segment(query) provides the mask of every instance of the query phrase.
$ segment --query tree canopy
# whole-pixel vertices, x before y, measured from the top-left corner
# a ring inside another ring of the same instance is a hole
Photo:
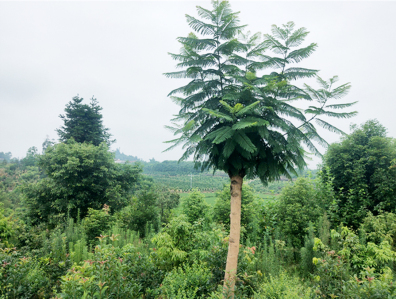
[[[352,126],[353,132],[348,136],[344,137],[341,143],[337,143],[331,144],[324,158],[323,169],[323,175],[325,179],[332,181],[338,201],[336,209],[338,220],[356,228],[360,225],[361,221],[369,211],[376,215],[381,211],[396,211],[396,190],[394,186],[396,179],[396,141],[392,138],[386,137],[386,129],[376,120],[369,120],[361,126]]]
[[[318,46],[314,43],[301,47],[309,32],[304,28],[296,29],[293,21],[281,26],[272,25],[272,34],[255,34],[243,33],[244,25],[239,25],[238,13],[232,12],[228,2],[213,1],[213,11],[197,7],[201,20],[187,15],[187,21],[195,32],[178,39],[182,46],[180,54],[169,54],[178,62],[177,67],[184,70],[165,74],[171,78],[187,78],[192,80],[186,85],[172,91],[168,94],[181,108],[174,121],[174,126],[168,126],[179,138],[169,141],[174,146],[182,144],[185,152],[181,160],[193,155],[196,163],[204,169],[211,167],[222,170],[231,175],[248,175],[252,177],[258,176],[264,183],[295,172],[296,167],[302,169],[305,165],[305,152],[302,145],[306,145],[310,151],[320,155],[314,142],[327,146],[326,141],[319,135],[313,121],[319,126],[338,133],[343,133],[327,122],[325,117],[349,118],[356,113],[340,113],[335,110],[351,106],[355,103],[339,104],[329,104],[330,100],[339,99],[345,95],[351,87],[349,83],[333,88],[338,79],[336,76],[326,81],[317,76],[317,70],[290,66],[310,56]],[[307,84],[303,89],[292,84],[296,79],[316,77],[320,87],[316,90]],[[308,109],[303,110],[294,104],[300,100],[312,102]]]
[[[119,165],[114,162],[113,154],[109,152],[107,146],[103,143],[98,146],[86,143],[79,143],[72,140],[65,143],[61,143],[48,147],[45,154],[39,157],[38,165],[47,176],[36,183],[29,184],[24,189],[27,204],[29,208],[29,214],[32,219],[41,219],[47,222],[52,216],[59,215],[68,215],[76,219],[79,210],[81,217],[85,216],[89,208],[100,209],[105,204],[109,205],[112,210],[118,210],[129,202],[128,192],[137,181],[142,169],[137,165]]]
[[[64,115],[59,115],[65,124],[59,129],[57,129],[60,141],[64,142],[72,138],[77,142],[81,143],[85,142],[97,146],[104,141],[108,146],[115,141],[110,139],[112,134],[108,133],[109,129],[103,126],[102,114],[100,112],[102,109],[95,98],[92,98],[90,104],[82,104],[83,98],[76,96],[66,106]]]

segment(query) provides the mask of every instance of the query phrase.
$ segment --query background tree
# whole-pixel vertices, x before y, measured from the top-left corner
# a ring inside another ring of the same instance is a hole
[[[81,218],[85,216],[89,208],[99,210],[105,204],[109,205],[114,212],[128,204],[128,192],[137,180],[142,170],[139,165],[119,165],[114,162],[113,154],[109,152],[107,146],[103,143],[98,146],[92,144],[80,143],[71,140],[66,143],[61,143],[48,147],[45,154],[40,156],[38,164],[47,176],[36,183],[29,183],[24,189],[27,204],[29,208],[29,216],[34,220],[49,221],[52,216],[69,214],[72,218],[76,218],[79,210]]]
[[[3,153],[5,152],[0,152],[0,158],[5,160],[6,161],[10,161],[12,157],[12,156],[11,152]]]
[[[204,195],[196,189],[194,189],[187,197],[183,199],[181,204],[183,213],[187,216],[187,220],[191,223],[193,223],[202,220],[208,220],[209,205],[206,203]]]
[[[241,199],[241,226],[246,234],[253,235],[252,233],[254,228],[254,221],[256,220],[257,214],[259,210],[259,205],[251,187],[248,185],[244,185],[242,192]],[[231,230],[230,229],[230,196],[231,198],[230,189],[228,186],[224,186],[223,190],[216,193],[216,199],[215,203],[213,207],[213,220],[224,225],[227,231]]]
[[[133,197],[129,205],[123,209],[118,213],[118,219],[120,219],[123,226],[138,232],[140,237],[146,237],[149,232],[150,226],[156,231],[158,231],[159,225],[159,209],[156,204],[157,200],[157,196],[153,191],[144,191],[139,193],[137,197]]]
[[[166,223],[168,222],[171,215],[171,210],[175,208],[179,205],[180,201],[180,194],[173,190],[170,190],[167,186],[159,185],[161,186],[157,186],[156,191],[155,191],[157,195],[157,203],[156,203],[160,210],[161,220],[162,223]]]
[[[25,157],[25,158],[22,159],[21,162],[23,166],[34,166],[37,164],[38,156],[39,158],[38,150],[35,146],[29,148]]]
[[[182,144],[185,149],[181,161],[194,154],[194,162],[203,169],[211,168],[225,171],[231,179],[231,211],[229,247],[225,275],[225,286],[232,291],[235,283],[240,234],[241,194],[243,180],[246,175],[251,178],[259,177],[264,184],[283,175],[290,177],[290,173],[295,173],[295,168],[302,168],[306,165],[303,144],[316,154],[320,154],[313,142],[326,143],[320,136],[311,121],[315,119],[318,125],[335,132],[341,132],[319,116],[342,117],[351,117],[353,113],[337,113],[332,110],[350,106],[354,103],[328,106],[328,101],[333,98],[338,99],[347,93],[351,85],[345,84],[332,90],[332,86],[336,81],[336,76],[327,82],[317,77],[322,89],[316,90],[307,85],[303,90],[291,84],[292,80],[316,76],[317,70],[293,67],[288,64],[299,62],[313,53],[316,47],[314,43],[302,48],[293,49],[301,45],[308,33],[305,28],[294,30],[294,24],[290,22],[282,27],[272,25],[272,35],[265,35],[264,40],[260,42],[260,34],[240,34],[244,27],[239,25],[238,13],[233,13],[228,2],[213,1],[213,10],[197,7],[200,19],[186,15],[189,25],[200,37],[193,33],[177,39],[183,45],[179,54],[169,54],[180,63],[176,64],[182,71],[164,74],[172,78],[188,78],[192,80],[186,85],[174,90],[169,94],[175,102],[181,106],[173,127],[169,127],[175,134],[181,136],[171,141],[172,147]],[[318,101],[304,111],[293,105],[292,100]],[[257,75],[264,68],[274,69],[269,74]],[[274,57],[265,54],[266,49],[275,52]],[[179,93],[183,97],[175,97]]]
[[[362,220],[369,211],[376,215],[381,211],[385,211],[392,212],[396,211],[396,190],[395,186],[396,176],[396,148],[395,139],[386,137],[386,129],[376,120],[369,120],[360,127],[352,126],[353,132],[348,136],[344,137],[341,143],[335,143],[330,146],[324,158],[323,171],[323,179],[332,181],[337,200],[336,214],[338,217],[338,221],[342,221],[347,225],[356,228],[360,225]]]
[[[59,116],[63,120],[64,124],[57,132],[61,141],[64,142],[72,138],[77,142],[81,143],[86,142],[98,146],[101,142],[105,142],[108,146],[116,140],[110,140],[111,136],[108,132],[109,129],[104,127],[102,123],[102,115],[100,112],[102,109],[95,98],[92,98],[90,104],[82,104],[83,99],[76,96],[66,106],[64,115]]]

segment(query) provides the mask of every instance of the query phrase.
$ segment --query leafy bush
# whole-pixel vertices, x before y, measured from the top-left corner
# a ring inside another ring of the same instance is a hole
[[[79,212],[82,218],[87,214],[88,208],[99,209],[105,204],[110,205],[113,210],[119,210],[127,204],[128,192],[137,180],[142,170],[139,165],[119,165],[114,162],[113,155],[104,143],[98,146],[84,143],[80,144],[71,139],[66,143],[61,143],[48,147],[44,155],[40,156],[38,164],[47,176],[36,183],[31,183],[24,187],[25,202],[29,210],[29,216],[34,223],[47,222],[54,216],[59,214],[64,216],[69,215],[76,219]]]
[[[394,211],[396,207],[394,183],[396,179],[396,169],[394,161],[396,157],[395,139],[386,137],[386,129],[376,120],[369,120],[360,127],[352,126],[353,132],[343,138],[342,142],[330,145],[324,157],[323,171],[322,176],[325,181],[331,178],[337,200],[337,206],[336,213],[338,217],[338,221],[357,229],[369,210],[375,214],[381,211]]]
[[[157,264],[161,269],[169,270],[187,261],[191,263],[196,260],[203,260],[209,255],[212,247],[221,243],[224,238],[224,233],[217,227],[210,228],[206,229],[204,223],[198,221],[191,224],[186,215],[183,214],[173,218],[160,233],[153,237],[152,241],[155,245],[157,249],[154,257]]]
[[[14,234],[14,222],[12,218],[12,216],[6,217],[4,215],[4,211],[2,207],[3,205],[4,204],[0,203],[0,245],[4,244],[2,245],[5,247],[11,247],[11,243],[10,245],[9,240]]]
[[[120,211],[116,216],[119,221],[121,226],[138,232],[141,237],[145,237],[146,235],[147,226],[150,225],[154,228],[155,231],[158,231],[159,225],[159,209],[157,206],[157,196],[152,192],[142,191],[137,197],[133,197],[129,205]]]
[[[0,298],[14,298],[29,299],[35,296],[38,298],[43,298],[51,292],[49,285],[49,281],[44,271],[40,268],[40,264],[36,259],[28,257],[21,256],[15,248],[1,248],[0,253]]]
[[[139,285],[139,292],[144,298],[148,299],[152,299],[157,298],[159,292],[159,288],[165,276],[166,272],[159,268],[154,264],[152,256],[156,254],[156,248],[153,248],[151,252],[143,251],[136,247],[131,244],[128,244],[122,248],[122,254],[124,258],[123,262],[127,265],[126,270],[128,277],[134,280],[137,285]]]
[[[312,298],[313,292],[310,288],[302,284],[298,277],[287,275],[284,271],[278,276],[269,276],[265,281],[260,287],[259,291],[255,294],[254,298],[285,299],[307,299]]]
[[[200,220],[208,220],[208,215],[209,207],[205,200],[205,196],[200,192],[196,189],[195,189],[185,198],[184,198],[181,204],[183,213],[187,216],[188,222],[193,223]]]
[[[215,286],[211,285],[209,281],[212,281],[212,274],[205,264],[196,262],[191,265],[186,264],[177,268],[168,273],[162,283],[161,292],[166,299],[184,299],[205,298],[207,294],[213,290]]]
[[[310,222],[316,223],[319,217],[323,215],[323,211],[316,199],[317,193],[314,187],[314,181],[309,179],[299,177],[294,184],[287,186],[283,189],[279,199],[277,214],[279,220],[278,224],[286,239],[290,239],[294,247],[301,248],[303,244],[305,235],[307,231]]]
[[[382,213],[376,216],[375,217],[370,211],[363,220],[360,230],[366,234],[367,240],[376,243],[374,244],[379,244],[384,241],[388,241],[394,247],[396,244],[396,214],[387,212]]]
[[[371,299],[396,298],[396,285],[394,282],[392,271],[388,268],[383,270],[382,274],[375,273],[373,268],[366,268],[360,274],[361,280],[356,276],[352,279],[347,282],[345,290],[345,294],[347,298]]]
[[[91,260],[86,260],[82,266],[74,265],[62,279],[60,294],[57,295],[63,298],[140,298],[139,286],[132,277],[128,276],[127,265],[121,255],[120,250],[112,246],[112,244],[104,245],[104,239],[106,236],[100,238],[101,244],[96,246]],[[111,239],[115,240],[117,236],[112,236]]]
[[[102,210],[95,210],[88,207],[88,212],[86,216],[83,221],[83,227],[84,227],[88,242],[91,244],[95,244],[98,241],[95,239],[108,230],[114,222],[115,220],[113,216],[109,214],[111,208],[105,204]]]

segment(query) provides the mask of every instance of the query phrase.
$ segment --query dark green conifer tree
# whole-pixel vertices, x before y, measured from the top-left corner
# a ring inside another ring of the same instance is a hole
[[[65,124],[59,129],[57,129],[60,141],[64,142],[72,138],[79,143],[91,143],[97,147],[101,142],[105,142],[108,146],[115,141],[114,140],[110,140],[111,136],[109,129],[104,127],[101,113],[102,107],[99,106],[98,101],[94,98],[92,98],[90,104],[82,104],[83,99],[76,96],[66,106],[64,115],[59,115]]]

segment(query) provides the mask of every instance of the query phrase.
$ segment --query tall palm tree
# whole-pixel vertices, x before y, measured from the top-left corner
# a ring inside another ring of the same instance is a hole
[[[182,144],[185,151],[180,160],[184,160],[193,155],[197,167],[224,171],[230,176],[231,204],[229,245],[225,274],[225,290],[233,296],[236,277],[240,235],[241,195],[243,180],[246,176],[250,178],[259,177],[264,184],[277,179],[282,175],[289,177],[306,166],[306,149],[319,155],[315,142],[326,146],[326,141],[319,135],[313,123],[337,133],[343,133],[327,122],[322,116],[339,117],[351,117],[356,113],[338,113],[333,110],[351,106],[355,103],[330,105],[329,100],[342,98],[350,88],[350,84],[344,84],[334,89],[332,85],[337,81],[335,77],[326,82],[317,76],[317,70],[289,66],[311,55],[317,46],[313,43],[305,47],[299,48],[309,32],[304,28],[294,30],[294,23],[290,22],[282,27],[272,26],[272,35],[265,35],[244,33],[245,25],[239,25],[238,13],[232,12],[228,1],[213,1],[213,10],[197,7],[199,19],[186,15],[189,25],[196,32],[177,39],[183,45],[179,54],[169,54],[178,62],[177,66],[183,70],[164,74],[171,78],[187,78],[192,79],[188,84],[172,91],[169,95],[181,108],[178,114],[173,120],[173,125],[168,127],[179,137],[168,142],[173,144],[168,150]],[[301,89],[292,83],[295,79],[316,77],[322,87],[317,90],[307,85]],[[300,109],[294,105],[302,100],[317,102],[306,109]],[[267,55],[266,51],[271,51],[275,56]]]

